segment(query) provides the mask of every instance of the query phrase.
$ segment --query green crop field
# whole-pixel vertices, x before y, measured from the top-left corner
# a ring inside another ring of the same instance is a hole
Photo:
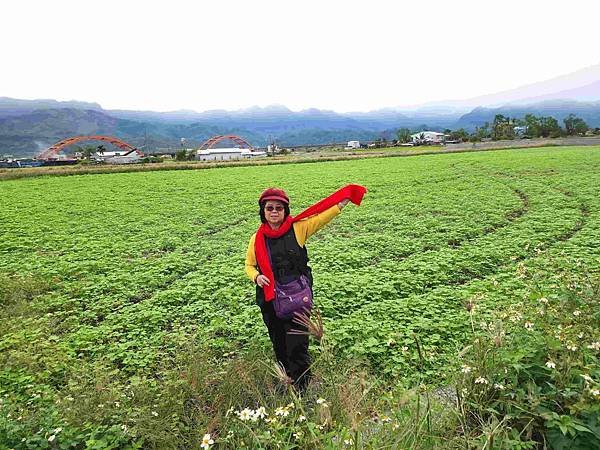
[[[359,361],[378,377],[408,388],[419,382],[440,386],[462,365],[458,354],[471,339],[473,327],[511,309],[532,294],[527,272],[544,273],[536,287],[539,296],[552,297],[552,274],[560,271],[595,278],[600,274],[600,147],[568,147],[329,162],[272,166],[34,178],[0,182],[0,410],[0,436],[12,445],[58,445],[47,438],[58,426],[76,442],[78,434],[100,436],[162,425],[167,409],[173,434],[184,416],[168,410],[167,385],[188,380],[182,367],[189,367],[190,354],[208,352],[213,370],[257,347],[270,356],[266,330],[254,301],[254,288],[242,271],[247,241],[259,224],[257,198],[264,187],[279,186],[289,193],[293,215],[347,183],[362,184],[369,189],[361,207],[351,206],[307,243],[315,280],[315,302],[323,313],[327,339],[337,358]],[[599,340],[599,315],[583,317],[588,330],[579,347]],[[137,404],[130,394],[139,384],[152,388],[152,399]],[[476,324],[465,305],[475,302]],[[424,352],[419,358],[416,341]]]

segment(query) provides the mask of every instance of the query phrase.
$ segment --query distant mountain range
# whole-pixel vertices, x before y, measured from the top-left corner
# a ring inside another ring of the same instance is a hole
[[[181,137],[186,139],[185,147],[195,147],[212,136],[219,134],[235,134],[243,137],[255,146],[264,146],[274,139],[282,146],[289,146],[340,143],[350,140],[370,141],[379,138],[393,139],[397,129],[403,127],[417,131],[425,129],[438,130],[464,128],[471,130],[493,120],[496,114],[520,118],[527,114],[553,116],[560,121],[570,113],[576,114],[593,127],[600,127],[600,64],[564,76],[503,92],[464,100],[451,100],[401,108],[388,108],[367,112],[339,113],[332,111],[313,109],[294,112],[284,106],[254,107],[236,111],[214,110],[200,112],[185,110],[165,112],[122,110],[105,110],[97,103],[48,100],[25,100],[0,97],[0,155],[33,156],[58,141],[71,136],[89,134],[103,134],[116,136],[149,153],[164,148],[181,148]]]

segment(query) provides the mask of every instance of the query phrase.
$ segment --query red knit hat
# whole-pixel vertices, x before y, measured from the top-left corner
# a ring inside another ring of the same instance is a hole
[[[270,200],[277,200],[289,205],[289,199],[287,195],[283,190],[275,188],[269,188],[264,190],[260,196],[259,200],[259,204],[265,201]]]

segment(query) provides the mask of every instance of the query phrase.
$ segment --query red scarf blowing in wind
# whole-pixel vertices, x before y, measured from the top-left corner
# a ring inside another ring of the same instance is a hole
[[[366,191],[366,188],[360,185],[350,184],[340,189],[324,199],[313,205],[295,217],[288,216],[277,230],[272,229],[267,223],[262,223],[256,234],[255,243],[255,250],[256,260],[261,273],[270,280],[270,284],[263,287],[266,302],[274,299],[275,295],[274,290],[274,276],[271,265],[265,237],[272,238],[278,238],[288,232],[293,223],[325,211],[335,205],[346,199],[359,206]]]

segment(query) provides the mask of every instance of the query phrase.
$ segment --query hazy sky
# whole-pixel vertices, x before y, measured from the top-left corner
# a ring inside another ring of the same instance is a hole
[[[562,75],[600,62],[598,27],[600,4],[597,0],[426,1],[333,0],[153,1],[108,0],[96,1],[45,1],[13,0],[2,3],[0,96],[30,99],[38,98],[71,99],[99,102],[104,108],[166,110],[189,109],[200,111],[217,108],[236,109],[256,105],[283,104],[294,110],[313,107],[345,111],[361,111],[447,99],[460,99],[504,90]]]

